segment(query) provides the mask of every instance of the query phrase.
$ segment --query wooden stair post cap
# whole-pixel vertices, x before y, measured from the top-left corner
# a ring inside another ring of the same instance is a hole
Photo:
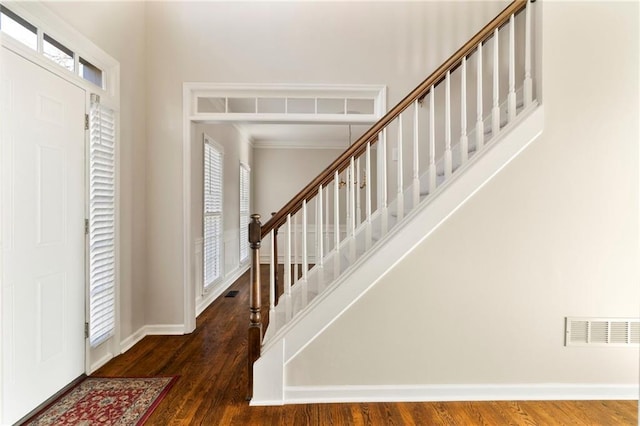
[[[258,214],[253,214],[250,216],[252,220],[249,224],[249,240],[252,249],[256,249],[260,248],[261,242],[261,224],[259,220],[261,216]]]

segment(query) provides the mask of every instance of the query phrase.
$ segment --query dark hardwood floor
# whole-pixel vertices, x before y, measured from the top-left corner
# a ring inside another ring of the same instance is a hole
[[[117,357],[96,372],[96,376],[131,376],[180,375],[179,380],[147,421],[146,425],[570,425],[635,425],[639,422],[637,401],[466,402],[426,403],[375,403],[291,405],[280,407],[250,407],[245,399],[248,313],[248,291],[249,277],[248,272],[228,290],[240,290],[235,298],[220,297],[198,318],[196,332],[185,336],[148,336],[123,355]],[[262,266],[262,281],[266,286],[268,268]],[[263,291],[263,300],[268,300],[266,287]],[[263,310],[264,316],[269,312],[266,305]]]

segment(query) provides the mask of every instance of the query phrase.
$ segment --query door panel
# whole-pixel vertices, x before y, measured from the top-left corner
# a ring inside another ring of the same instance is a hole
[[[1,148],[0,152],[2,191],[2,259],[1,280],[2,338],[2,424],[12,424],[84,372],[84,297],[85,291],[84,278],[85,134],[84,129],[85,91],[3,47],[0,59],[2,67],[0,106],[2,119]]]

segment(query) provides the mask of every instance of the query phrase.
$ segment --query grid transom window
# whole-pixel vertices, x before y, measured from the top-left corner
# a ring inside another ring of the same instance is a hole
[[[239,235],[240,241],[240,262],[241,264],[247,261],[249,257],[248,226],[250,219],[250,170],[248,166],[242,163],[240,166],[240,231]]]
[[[223,161],[223,149],[205,134],[204,139],[204,205],[203,217],[204,247],[203,253],[204,275],[204,285],[205,289],[221,277],[221,268],[223,225],[222,217]]]
[[[58,41],[48,33],[45,33],[43,29],[34,25],[5,6],[0,4],[0,32],[6,34],[64,68],[75,73],[81,78],[95,85],[100,88],[105,89],[106,82],[103,70],[99,67],[93,64],[72,49]]]

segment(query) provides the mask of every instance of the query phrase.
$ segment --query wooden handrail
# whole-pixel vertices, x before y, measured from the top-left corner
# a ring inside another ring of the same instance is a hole
[[[302,206],[303,200],[308,200],[317,194],[320,185],[325,186],[333,180],[335,172],[339,173],[348,167],[351,157],[356,157],[364,153],[369,142],[374,143],[381,131],[385,128],[404,111],[417,100],[422,98],[434,87],[444,80],[446,73],[459,65],[463,58],[472,53],[480,43],[484,42],[493,36],[493,31],[507,22],[511,15],[519,13],[526,7],[526,0],[515,0],[460,48],[428,77],[377,122],[321,173],[296,195],[261,227],[261,234],[263,238],[273,229],[278,228],[285,223],[288,214],[294,215]]]

